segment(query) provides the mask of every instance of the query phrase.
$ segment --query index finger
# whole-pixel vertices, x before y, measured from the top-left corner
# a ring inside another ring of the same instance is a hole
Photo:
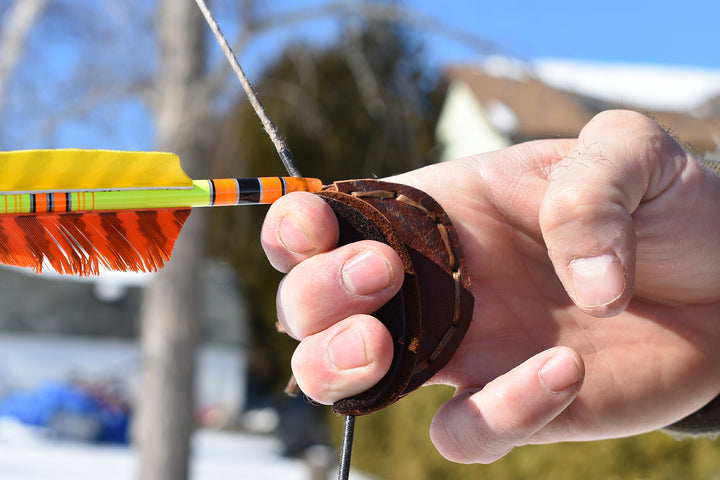
[[[265,218],[261,232],[261,242],[268,259],[274,268],[282,272],[287,272],[300,262],[317,254],[333,249],[337,245],[339,234],[339,229],[336,217],[332,210],[324,200],[318,196],[305,192],[294,192],[282,197],[272,204]]]

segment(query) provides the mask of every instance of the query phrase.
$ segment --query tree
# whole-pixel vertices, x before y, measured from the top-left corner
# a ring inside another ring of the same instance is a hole
[[[140,449],[140,478],[150,480],[187,479],[190,455],[190,438],[194,429],[195,353],[199,327],[198,312],[198,270],[201,266],[204,249],[203,245],[204,217],[195,215],[187,223],[181,236],[176,243],[172,259],[146,290],[141,315],[141,345],[142,357],[141,390],[143,394],[139,402],[136,433]],[[157,32],[161,55],[159,73],[155,84],[156,92],[153,104],[157,126],[157,144],[160,149],[175,151],[183,160],[184,167],[188,173],[199,172],[206,148],[204,127],[212,110],[198,93],[204,79],[205,47],[204,22],[193,3],[161,0],[157,13]]]
[[[16,0],[11,6],[3,20],[3,28],[0,37],[0,78],[0,111],[2,111],[7,88],[8,81],[24,53],[26,40],[33,25],[46,6],[48,0]]]

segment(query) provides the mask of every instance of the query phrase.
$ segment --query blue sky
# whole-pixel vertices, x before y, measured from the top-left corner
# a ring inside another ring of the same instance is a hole
[[[430,64],[441,69],[448,64],[480,62],[487,53],[513,57],[523,60],[550,59],[642,64],[720,70],[720,40],[716,32],[720,29],[720,5],[711,0],[657,1],[609,0],[594,2],[578,0],[397,0],[408,8],[451,28],[456,28],[487,40],[495,47],[483,51],[429,31],[420,31]],[[317,21],[267,34],[252,42],[239,57],[252,79],[256,77],[263,62],[275,58],[284,43],[298,40],[322,42],[336,39],[337,25],[331,21]],[[323,3],[327,0],[267,0],[271,8],[289,9]]]
[[[600,2],[558,0],[542,1],[521,0],[479,1],[458,0],[454,1],[410,0],[408,4],[436,14],[459,27],[485,35],[506,49],[509,54],[523,58],[557,58],[652,63],[720,68],[720,53],[717,32],[720,25],[720,4],[709,0],[659,1],[607,0]],[[433,43],[433,54],[443,58],[464,57],[462,50],[438,40]]]
[[[531,0],[501,0],[491,1],[469,0],[406,0],[406,4],[466,30],[485,36],[502,47],[505,53],[525,59],[542,58],[555,58],[648,63],[716,68],[720,68],[720,40],[717,33],[720,28],[720,3],[708,0],[660,1],[606,0],[602,1],[562,0],[535,1]],[[429,44],[431,57],[441,62],[472,60],[474,53],[461,46],[436,37]]]
[[[708,0],[658,1],[607,0],[600,2],[557,0],[538,1],[520,0],[398,0],[410,9],[416,10],[450,28],[457,28],[488,40],[496,46],[490,51],[477,49],[431,32],[420,32],[431,65],[439,68],[452,63],[481,61],[486,54],[497,54],[527,60],[550,58],[686,66],[720,70],[720,51],[717,31],[720,24],[720,6]],[[148,148],[152,141],[152,124],[138,111],[139,105],[125,102],[121,108],[113,108],[114,116],[107,121],[116,127],[112,138],[102,138],[105,126],[94,121],[65,122],[60,131],[60,141],[51,139],[49,145],[76,143],[87,146],[103,146],[107,143],[122,148]],[[258,78],[262,65],[274,60],[287,42],[306,41],[326,42],[336,37],[338,25],[329,20],[318,20],[292,28],[284,28],[262,36],[251,42],[239,56],[251,79]],[[71,65],[72,54],[67,51],[70,33],[43,29],[39,42],[48,55],[48,65]],[[28,148],[46,143],[39,129],[14,129],[6,135],[5,147]],[[67,4],[97,8],[79,8],[75,14],[86,19],[108,13],[106,8],[92,0],[65,0]],[[265,0],[268,9],[283,9],[323,3],[328,0]],[[215,0],[216,9],[222,26],[223,7],[237,5],[237,0]],[[18,99],[9,105],[27,113]],[[220,48],[211,44],[211,49],[220,61]],[[42,83],[48,79],[35,76],[31,80]],[[50,114],[44,112],[29,112],[34,117]],[[142,58],[135,54],[130,61],[135,62]],[[232,23],[225,29],[232,34]],[[0,12],[5,11],[0,0]]]

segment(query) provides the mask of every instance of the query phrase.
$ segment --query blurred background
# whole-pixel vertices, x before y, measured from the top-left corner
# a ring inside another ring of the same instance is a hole
[[[286,139],[302,172],[326,181],[391,174],[536,138],[573,137],[593,115],[608,108],[627,108],[649,114],[698,155],[720,159],[720,57],[716,36],[720,12],[714,2],[693,0],[683,2],[455,1],[214,0],[208,2],[268,111]],[[0,268],[0,471],[3,478],[230,479],[307,479],[332,478],[341,421],[309,401],[284,397],[293,342],[275,331],[275,290],[281,276],[268,265],[258,242],[265,206],[195,211],[177,243],[172,263],[157,275],[105,275],[86,280]],[[193,0],[0,0],[0,149],[5,150],[76,147],[127,150],[167,150],[178,153],[192,178],[282,175],[283,168]],[[720,478],[720,444],[710,439],[679,440],[658,432],[628,439],[519,448],[493,465],[458,466],[445,461],[432,447],[427,431],[434,411],[453,394],[449,388],[424,388],[383,412],[359,418],[353,460],[357,478],[398,479],[494,478],[677,479]]]

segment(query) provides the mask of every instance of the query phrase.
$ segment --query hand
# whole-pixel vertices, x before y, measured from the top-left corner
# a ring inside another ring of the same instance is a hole
[[[704,167],[651,120],[634,112],[604,111],[585,126],[577,139],[536,141],[495,152],[428,167],[389,179],[425,190],[445,208],[457,230],[470,271],[475,299],[474,316],[466,337],[448,365],[430,381],[456,386],[456,395],[438,410],[431,426],[431,439],[442,454],[456,462],[492,462],[521,444],[594,439],[631,435],[665,426],[702,407],[720,392],[720,211],[720,178]],[[338,228],[334,215],[321,198],[308,194],[291,194],[277,201],[268,212],[261,236],[270,263],[287,274],[278,290],[278,318],[288,333],[301,341],[291,363],[301,390],[319,402],[330,403],[365,390],[381,379],[391,362],[393,343],[386,329],[370,315],[399,290],[403,268],[397,255],[387,246],[367,240],[335,249]]]

